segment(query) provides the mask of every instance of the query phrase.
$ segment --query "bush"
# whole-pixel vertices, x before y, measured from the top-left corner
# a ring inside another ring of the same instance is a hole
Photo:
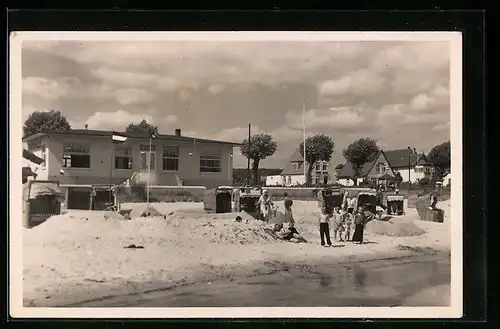
[[[429,178],[428,177],[425,177],[421,178],[418,182],[419,185],[421,186],[425,186],[430,184],[431,182]]]

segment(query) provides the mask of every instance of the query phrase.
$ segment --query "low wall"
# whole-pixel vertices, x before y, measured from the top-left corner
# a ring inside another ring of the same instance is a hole
[[[273,199],[282,199],[284,194],[287,193],[289,197],[293,199],[304,200],[316,200],[316,199],[313,193],[314,190],[317,190],[317,188],[309,188],[303,187],[299,188],[287,187],[265,187],[265,188]]]
[[[204,194],[207,189],[203,186],[149,186],[149,194],[150,202],[198,202],[203,201]],[[127,192],[117,196],[120,202],[144,202],[146,198],[146,191],[141,195],[134,194],[132,188]]]

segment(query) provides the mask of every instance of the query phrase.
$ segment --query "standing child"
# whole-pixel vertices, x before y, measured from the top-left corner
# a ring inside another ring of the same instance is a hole
[[[335,241],[343,241],[344,223],[344,219],[342,214],[340,210],[340,207],[336,206],[334,209],[333,217],[332,222],[332,228]]]
[[[319,226],[321,242],[321,245],[325,247],[329,247],[333,244],[332,243],[330,239],[330,233],[329,222],[331,218],[331,214],[327,211],[327,207],[323,205],[322,209],[322,213],[319,219]],[[325,243],[325,237],[326,239],[326,246]]]
[[[342,211],[341,215],[343,219],[344,227],[344,240],[347,241],[351,241],[352,238],[352,234],[354,226],[354,221],[353,216],[355,215],[350,214],[345,211]]]

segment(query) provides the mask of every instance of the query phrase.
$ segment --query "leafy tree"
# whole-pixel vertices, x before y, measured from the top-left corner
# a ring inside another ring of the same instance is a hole
[[[448,141],[435,146],[434,146],[429,153],[428,158],[433,164],[436,168],[436,174],[440,179],[449,168],[450,170],[451,162],[451,145],[450,141]]]
[[[26,121],[24,123],[23,129],[23,133],[24,137],[27,137],[43,131],[55,131],[70,130],[71,126],[66,117],[62,115],[60,111],[49,110],[51,111],[36,111],[30,114]]]
[[[158,134],[158,126],[154,126],[150,124],[145,120],[144,119],[138,124],[136,124],[132,123],[127,126],[126,131],[126,132],[136,134],[147,134],[145,133],[152,134]]]
[[[352,165],[354,173],[354,177],[353,177],[355,185],[357,184],[357,178],[361,176],[362,170],[364,165],[369,162],[374,161],[380,150],[377,144],[376,140],[368,138],[362,138],[350,144],[347,148],[342,151],[343,155]]]
[[[334,143],[331,138],[331,137],[323,134],[319,134],[311,137],[308,137],[305,141],[306,151],[305,160],[309,165],[307,169],[306,181],[306,185],[310,185],[312,180],[312,176],[313,164],[319,161],[330,161],[332,155],[334,151]],[[299,151],[302,157],[304,157],[304,142],[302,142],[299,147]]]
[[[252,160],[252,166],[254,185],[260,185],[259,172],[259,165],[260,161],[272,155],[276,152],[277,148],[277,143],[273,139],[273,138],[270,134],[260,133],[261,134],[256,134],[250,137],[250,144],[248,138],[243,140],[242,144],[240,148],[242,154],[248,159]]]

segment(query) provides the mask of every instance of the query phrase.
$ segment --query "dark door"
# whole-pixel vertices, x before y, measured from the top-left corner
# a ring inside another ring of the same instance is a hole
[[[68,202],[67,209],[90,210],[90,205],[91,189],[89,188],[69,187],[68,194]]]

